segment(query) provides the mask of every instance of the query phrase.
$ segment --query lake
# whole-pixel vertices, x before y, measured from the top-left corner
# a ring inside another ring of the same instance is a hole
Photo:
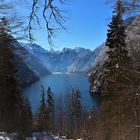
[[[61,95],[67,95],[72,88],[77,89],[81,92],[81,99],[82,107],[87,110],[88,109],[93,108],[97,109],[98,108],[100,104],[100,100],[95,95],[95,97],[90,95],[89,91],[89,87],[90,85],[88,79],[88,78],[85,74],[81,73],[70,73],[66,74],[58,73],[54,73],[56,74],[48,75],[43,77],[38,81],[34,83],[28,87],[23,90],[23,94],[28,97],[31,103],[32,111],[35,112],[36,112],[37,108],[38,108],[41,96],[40,97],[41,91],[41,85],[43,85],[47,91],[48,87],[49,86],[50,86],[52,91],[55,96],[56,101],[58,96],[59,97]]]

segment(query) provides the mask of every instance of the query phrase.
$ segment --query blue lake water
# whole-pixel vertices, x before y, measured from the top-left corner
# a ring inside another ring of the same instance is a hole
[[[43,77],[38,81],[34,83],[25,89],[24,88],[23,94],[28,97],[31,103],[32,109],[32,110],[34,113],[37,109],[39,105],[40,99],[41,89],[41,85],[43,85],[47,90],[48,86],[50,86],[54,95],[55,95],[55,99],[57,100],[57,96],[58,97],[61,95],[66,95],[69,93],[70,89],[74,88],[80,90],[81,94],[81,98],[82,106],[84,109],[88,109],[93,108],[97,109],[98,108],[100,104],[100,100],[96,97],[91,96],[89,92],[89,84],[88,77],[84,74],[80,73],[64,74],[59,73],[55,74],[49,75]]]

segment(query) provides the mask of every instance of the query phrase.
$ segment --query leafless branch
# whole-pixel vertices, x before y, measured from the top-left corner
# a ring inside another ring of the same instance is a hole
[[[39,5],[39,0],[33,0],[31,12],[29,17],[29,21],[27,29],[28,29],[28,36],[31,42],[33,39],[32,31],[33,29],[33,20],[35,24],[36,22],[40,27],[40,21],[41,17],[44,17],[43,18],[43,19],[45,23],[46,28],[48,36],[48,40],[49,44],[52,44],[52,37],[57,29],[59,28],[60,29],[66,30],[66,29],[64,25],[65,20],[62,15],[63,11],[61,11],[57,4],[57,0],[44,0],[43,6]],[[41,10],[42,14],[42,16],[41,15],[40,16],[38,10]],[[59,1],[61,4],[65,2],[61,0],[60,0]]]
[[[0,0],[0,16],[6,15],[7,14],[7,10],[12,8],[12,5],[6,2],[4,1],[6,0]]]
[[[122,2],[124,9],[124,13],[130,15],[133,13],[139,13],[140,11],[140,0],[119,0]],[[106,2],[107,4],[112,2],[116,2],[118,0],[107,0]]]
[[[140,0],[123,0],[124,8],[125,8],[125,12],[129,14],[140,12]]]

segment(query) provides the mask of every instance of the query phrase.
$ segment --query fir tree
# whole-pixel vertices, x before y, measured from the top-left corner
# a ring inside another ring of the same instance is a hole
[[[81,94],[79,90],[75,90],[75,100],[74,98],[75,102],[74,104],[75,108],[75,117],[79,119],[81,116],[81,114],[82,110],[81,112],[82,107],[81,106]]]
[[[105,62],[104,66],[105,70],[105,78],[103,94],[103,99],[104,116],[106,120],[103,124],[108,128],[104,131],[105,135],[105,139],[111,139],[114,134],[114,129],[116,133],[117,131],[117,139],[120,140],[121,138],[122,117],[122,108],[125,92],[124,92],[129,86],[129,80],[126,78],[128,73],[123,69],[130,69],[132,64],[131,65],[131,60],[128,54],[126,43],[125,27],[123,25],[123,20],[122,15],[123,9],[121,1],[117,1],[115,11],[114,9],[112,20],[110,24],[109,23],[109,28],[107,36],[106,45],[108,48],[108,58]]]
[[[51,90],[50,86],[49,85],[47,92],[47,107],[49,118],[49,120],[47,120],[51,123],[49,123],[49,127],[50,131],[52,131],[55,119],[54,121],[54,117],[55,108],[54,103],[54,96]]]
[[[109,51],[107,52],[108,54],[107,68],[110,72],[109,73],[116,71],[118,68],[127,64],[129,60],[128,53],[125,40],[126,40],[125,29],[125,27],[123,25],[122,13],[123,9],[121,1],[118,1],[116,5],[116,7],[113,13],[114,13],[113,18],[112,16],[112,21],[109,25],[108,24],[109,28],[107,35],[106,46],[108,47]]]
[[[107,96],[109,96],[113,95],[112,90],[113,92],[113,85],[116,81],[117,82],[121,84],[125,84],[128,82],[124,77],[124,73],[123,69],[125,68],[126,69],[131,68],[132,64],[131,65],[131,60],[128,54],[128,50],[126,45],[126,41],[125,28],[123,25],[123,21],[122,16],[123,9],[121,1],[118,1],[116,5],[116,7],[113,13],[114,13],[111,23],[107,26],[109,26],[109,29],[107,35],[106,45],[108,48],[108,53],[107,51],[108,57],[108,58],[104,65],[105,71],[106,77],[105,75],[106,80],[105,84],[109,85],[105,87],[109,87],[111,88],[105,89],[108,91]]]
[[[40,131],[47,130],[48,130],[48,116],[49,118],[48,113],[47,107],[45,101],[45,90],[43,86],[41,86],[42,90],[41,88],[41,99],[39,109],[37,116],[37,128],[36,129]]]
[[[79,128],[80,124],[81,117],[82,113],[81,98],[81,94],[79,90],[72,89],[71,93],[70,94],[70,106],[71,118],[72,128],[70,129],[74,129]],[[72,130],[71,130],[71,131],[75,132]]]

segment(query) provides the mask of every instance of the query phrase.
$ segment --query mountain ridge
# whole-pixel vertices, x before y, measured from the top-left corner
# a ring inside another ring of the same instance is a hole
[[[46,50],[40,46],[36,44],[31,44],[27,43],[29,44],[24,44],[22,47],[26,49],[28,51],[33,55],[39,59],[43,64],[44,65],[48,68],[49,71],[54,72],[87,72],[96,62],[96,60],[101,51],[102,47],[100,49],[100,46],[96,48],[96,49],[92,51],[92,50],[80,47],[70,48],[64,48],[61,50],[57,51],[53,49],[53,51],[51,50]]]

